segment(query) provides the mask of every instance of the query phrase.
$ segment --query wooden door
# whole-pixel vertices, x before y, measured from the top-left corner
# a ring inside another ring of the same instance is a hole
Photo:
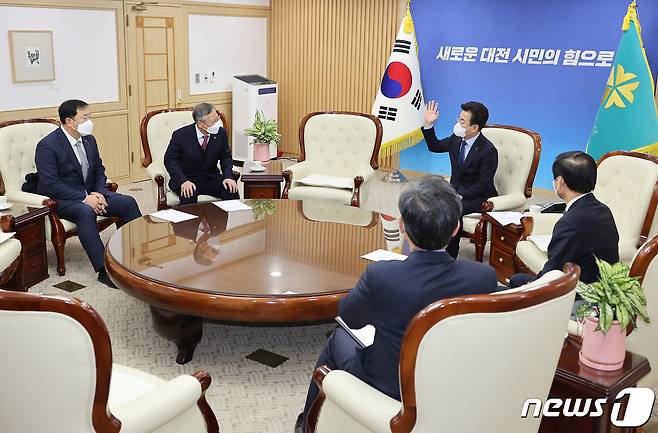
[[[126,2],[127,46],[129,81],[130,140],[131,144],[131,178],[133,182],[144,180],[149,178],[142,164],[144,156],[139,130],[141,120],[147,112],[160,109],[175,108],[181,92],[177,90],[175,69],[176,63],[175,41],[174,36],[181,17],[181,8],[177,6],[162,6],[146,5],[145,11],[135,3]]]

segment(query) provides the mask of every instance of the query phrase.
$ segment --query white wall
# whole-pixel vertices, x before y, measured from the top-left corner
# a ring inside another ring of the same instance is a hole
[[[199,94],[230,91],[232,86],[232,79],[233,75],[252,74],[259,74],[265,76],[267,71],[267,19],[263,17],[242,17],[199,15],[189,15],[189,71],[190,95]],[[194,78],[195,73],[200,73],[201,77],[200,83],[196,84]],[[215,78],[213,83],[211,77],[214,70]],[[205,75],[209,75],[209,80],[205,81]]]
[[[210,3],[215,3],[236,4],[244,5],[265,6],[269,6],[269,0],[194,0],[196,1]]]
[[[0,95],[0,111],[58,106],[64,100],[73,98],[82,99],[88,103],[119,101],[119,74],[117,58],[117,40],[115,11],[0,6]],[[55,81],[28,83],[13,83],[12,78],[8,37],[8,30],[51,30],[53,34]]]

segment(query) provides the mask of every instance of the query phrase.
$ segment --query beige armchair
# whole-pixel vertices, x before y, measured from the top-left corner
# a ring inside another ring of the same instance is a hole
[[[494,145],[498,152],[498,165],[494,179],[496,189],[500,195],[489,199],[482,203],[481,212],[517,210],[524,207],[528,198],[532,196],[533,184],[541,154],[541,139],[539,134],[523,128],[503,125],[488,125],[481,131]],[[476,261],[482,261],[485,248],[489,235],[488,224],[484,219],[482,213],[474,213],[463,216],[462,236],[470,239],[475,246],[475,257]]]
[[[66,270],[64,254],[66,239],[77,236],[76,225],[72,222],[60,218],[55,211],[55,201],[46,196],[24,192],[21,189],[26,174],[36,172],[35,159],[36,146],[39,141],[59,126],[59,122],[49,119],[31,119],[12,121],[0,123],[0,149],[6,153],[7,157],[0,158],[0,195],[4,193],[9,201],[18,202],[34,206],[48,205],[51,209],[46,226],[46,232],[50,237],[56,254],[58,274],[64,276]],[[117,221],[117,218],[99,217],[97,222],[98,230],[101,231]],[[108,186],[111,191],[116,191],[118,184],[109,181]]]
[[[83,432],[96,433],[130,432],[185,433],[219,432],[218,423],[203,394],[212,381],[208,373],[201,371],[167,381],[137,370],[112,363],[112,352],[108,332],[101,318],[91,306],[76,299],[14,292],[0,291],[0,330],[0,346],[9,356],[0,357],[0,381],[3,391],[0,395],[0,415],[3,433]]]
[[[331,371],[324,366],[317,369],[314,377],[322,391],[310,410],[306,429],[307,433],[343,432],[358,433],[372,432],[415,433],[453,432],[468,433],[496,432],[515,433],[537,433],[540,418],[523,418],[519,416],[524,401],[529,397],[547,399],[561,351],[579,277],[579,268],[568,263],[564,273],[552,274],[552,279],[503,293],[452,298],[435,302],[417,314],[407,329],[403,340],[400,363],[401,402],[392,399],[344,371]]]
[[[11,279],[19,264],[19,258],[21,251],[21,242],[15,239],[9,239],[0,245],[0,287],[6,283]]]
[[[157,209],[161,210],[179,204],[179,196],[169,189],[168,183],[170,177],[164,165],[164,156],[174,131],[193,122],[192,113],[193,108],[178,108],[151,111],[145,115],[140,124],[140,134],[143,151],[145,156],[142,162],[149,176],[157,184]],[[217,111],[224,129],[230,138],[229,124],[225,115]],[[198,197],[199,202],[216,201],[220,198],[204,195]],[[234,179],[238,181],[240,174],[234,170]]]
[[[324,199],[357,207],[365,201],[366,184],[375,177],[375,171],[378,167],[379,150],[381,145],[382,131],[381,122],[374,116],[368,114],[349,112],[313,112],[304,117],[299,128],[299,139],[301,154],[298,164],[293,165],[283,172],[285,182],[282,198],[299,199]],[[312,184],[301,182],[310,175],[320,175],[323,179]]]
[[[621,262],[629,264],[640,247],[647,239],[651,232],[658,203],[658,158],[644,153],[618,151],[608,153],[602,156],[597,163],[597,182],[594,191],[596,198],[609,207],[614,217],[619,235],[619,256]],[[547,253],[542,251],[532,242],[526,239],[528,235],[547,235],[552,233],[554,226],[562,215],[548,214],[538,214],[524,219],[524,235],[516,247],[516,256],[517,266],[523,271],[536,274],[541,271],[548,258]]]

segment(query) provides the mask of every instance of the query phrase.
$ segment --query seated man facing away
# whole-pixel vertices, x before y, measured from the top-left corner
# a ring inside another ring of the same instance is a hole
[[[208,195],[226,200],[239,198],[237,185],[233,177],[232,166],[232,155],[225,130],[221,125],[220,118],[213,105],[208,103],[201,103],[195,107],[192,113],[195,123],[181,128],[174,132],[164,156],[164,164],[170,176],[169,189],[178,195],[181,205],[196,203],[199,195]],[[218,162],[221,162],[221,172],[218,167]]]
[[[62,126],[46,136],[37,144],[35,158],[38,178],[37,193],[48,196],[56,201],[56,211],[59,216],[75,223],[80,241],[98,275],[98,281],[115,288],[105,271],[104,262],[104,246],[100,238],[96,224],[98,215],[120,217],[119,226],[141,216],[140,210],[134,198],[109,191],[106,186],[107,180],[95,137],[91,135],[93,127],[88,104],[79,100],[68,100],[61,104],[58,111]]]
[[[462,215],[481,211],[481,204],[489,198],[498,195],[494,183],[494,177],[498,164],[498,156],[497,149],[481,132],[489,119],[489,112],[484,104],[477,102],[468,102],[461,105],[461,112],[455,125],[451,136],[440,140],[435,136],[434,124],[439,116],[437,103],[431,100],[427,105],[427,109],[424,115],[424,122],[421,129],[429,150],[435,153],[449,153],[451,168],[450,183],[462,198]],[[454,258],[458,257],[460,237],[459,230],[447,246],[447,252]]]
[[[399,365],[401,342],[406,329],[414,316],[423,308],[440,299],[463,295],[490,293],[498,288],[494,269],[482,263],[454,259],[444,250],[450,239],[460,228],[461,200],[452,187],[439,176],[425,176],[407,182],[402,189],[398,203],[401,214],[400,229],[411,248],[411,253],[405,261],[381,261],[369,266],[356,285],[340,303],[339,314],[350,328],[360,328],[371,323],[376,329],[374,343],[363,350],[347,332],[339,327],[332,333],[318,359],[317,366],[326,365],[330,368],[345,370],[384,393],[396,399],[400,400],[399,377]],[[319,391],[313,380],[308,391],[304,412],[298,418],[295,430],[300,431],[309,410]]]
[[[612,213],[606,205],[598,201],[592,192],[596,184],[597,168],[594,159],[589,155],[580,151],[564,152],[557,156],[552,167],[554,180],[553,185],[556,194],[567,203],[565,212],[555,225],[548,249],[548,260],[537,277],[552,270],[562,270],[567,262],[575,263],[581,267],[580,280],[586,283],[595,282],[599,276],[598,268],[595,261],[595,257],[610,263],[619,262],[618,242],[619,236]],[[518,287],[537,278],[527,274],[514,274],[510,280],[510,288]]]

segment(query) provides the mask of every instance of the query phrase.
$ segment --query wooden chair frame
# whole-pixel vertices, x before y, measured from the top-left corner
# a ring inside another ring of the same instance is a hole
[[[658,205],[658,180],[654,187],[653,192],[636,246],[639,248],[648,240],[648,236],[652,226]],[[615,156],[625,156],[643,159],[658,164],[658,157],[644,153],[628,151],[614,151],[604,154],[597,162],[597,168],[606,159]],[[523,233],[520,240],[526,240],[528,236],[532,234],[534,222],[531,217],[525,217],[521,219],[523,227]],[[517,255],[515,258],[515,264],[519,272],[527,273],[532,275],[536,275]]]
[[[65,255],[64,253],[66,240],[77,235],[77,229],[66,230],[55,210],[56,200],[52,199],[47,199],[42,203],[50,208],[49,219],[51,226],[51,240],[56,254],[57,264],[57,272],[60,276],[64,276],[66,271],[65,260]],[[0,122],[0,128],[18,124],[33,123],[49,123],[59,127],[61,125],[59,121],[43,118],[28,119]],[[98,221],[97,222],[98,231],[101,232],[111,225],[120,221],[115,217],[109,217]],[[115,193],[119,185],[114,182],[108,182],[106,188]],[[4,183],[0,172],[0,195],[5,193]]]
[[[370,165],[375,171],[380,167],[378,162],[383,132],[381,121],[376,117],[372,115],[364,113],[348,111],[324,111],[320,112],[312,112],[306,115],[302,120],[299,126],[298,134],[300,147],[300,155],[297,162],[303,162],[306,158],[304,132],[306,124],[310,118],[318,115],[329,114],[337,114],[358,116],[365,117],[371,120],[375,123],[376,130],[375,143],[370,160]],[[356,176],[354,179],[354,188],[351,200],[351,206],[360,207],[360,188],[364,181],[363,176]],[[289,191],[292,185],[292,181],[293,173],[289,170],[285,170],[282,174],[285,180],[284,189],[282,195],[282,199],[287,199]]]
[[[532,195],[533,185],[540,159],[542,146],[541,142],[541,138],[539,134],[533,131],[523,128],[514,126],[493,124],[491,125],[486,125],[485,128],[496,128],[517,131],[528,135],[533,139],[534,147],[534,153],[531,167],[525,185],[524,196],[529,199]],[[461,236],[469,239],[475,246],[475,260],[480,262],[482,261],[487,241],[487,223],[482,215],[473,233],[461,231]],[[494,208],[494,204],[488,200],[482,203],[481,208],[481,213],[491,212]]]
[[[88,333],[92,342],[96,367],[96,381],[95,392],[92,409],[92,423],[97,433],[118,433],[121,429],[121,422],[110,413],[107,406],[112,368],[112,351],[108,331],[100,315],[86,302],[73,298],[27,293],[4,291],[0,291],[0,309],[12,311],[30,311],[59,313],[70,317],[79,323]],[[205,399],[205,392],[211,384],[211,377],[207,372],[200,370],[192,374],[201,384],[202,392],[197,405],[204,418],[208,433],[219,433],[218,422],[212,410]]]
[[[435,325],[448,318],[465,314],[510,312],[523,309],[555,299],[567,294],[576,287],[580,274],[580,268],[576,265],[569,263],[564,266],[564,275],[540,286],[511,293],[462,296],[437,301],[423,309],[413,318],[404,335],[400,355],[400,380],[402,408],[398,414],[390,420],[391,433],[410,433],[416,424],[417,408],[415,389],[415,369],[419,346],[425,334]],[[313,377],[321,392],[311,407],[305,428],[306,433],[314,432],[325,396],[322,390],[322,381],[331,370],[326,366],[320,366],[315,371]]]
[[[163,113],[185,111],[190,111],[190,117],[194,107],[181,107],[183,108],[164,109],[156,110],[148,112],[142,119],[140,123],[140,135],[142,147],[145,156],[142,160],[141,163],[144,168],[148,167],[153,161],[148,138],[147,131],[148,123],[153,116]],[[168,209],[165,180],[163,176],[157,175],[154,180],[157,186],[157,210]],[[226,116],[221,112],[216,110],[224,126],[228,137],[230,137],[230,125]],[[233,171],[233,177],[236,182],[240,179],[240,172]]]

